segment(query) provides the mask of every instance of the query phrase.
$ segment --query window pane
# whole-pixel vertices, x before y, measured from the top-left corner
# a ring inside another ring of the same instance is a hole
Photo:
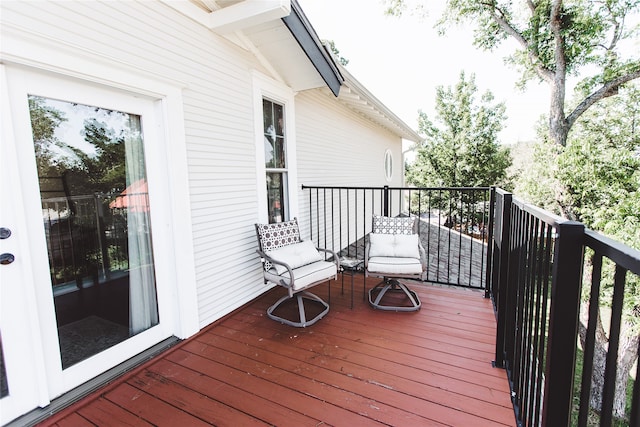
[[[276,134],[279,136],[284,136],[284,124],[283,111],[283,107],[282,105],[274,104],[274,125],[276,130]]]
[[[269,133],[269,127],[272,126],[274,121],[273,116],[273,111],[272,109],[273,103],[265,99],[263,101],[263,114],[264,130],[265,134]]]
[[[267,180],[267,190],[268,206],[269,222],[271,223],[282,222],[285,218],[285,212],[283,212],[284,202],[284,184],[285,174],[281,173],[267,173],[266,182]]]
[[[275,146],[275,168],[286,168],[285,155],[284,151],[285,147],[284,137],[276,137]]]
[[[29,103],[34,144],[40,188],[43,222],[47,244],[63,369],[73,365],[157,324],[158,316],[150,218],[141,118],[137,115],[69,102],[30,96]]]
[[[277,168],[280,169],[286,168],[286,163],[284,129],[284,107],[271,101],[264,99],[263,104],[264,134],[265,160],[265,167],[269,169]]]
[[[276,168],[276,148],[275,137],[270,136],[265,134],[264,139],[265,161],[265,168]]]

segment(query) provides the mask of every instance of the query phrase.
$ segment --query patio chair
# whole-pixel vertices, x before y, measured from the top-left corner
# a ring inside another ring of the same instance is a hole
[[[272,283],[286,288],[288,292],[267,310],[267,315],[272,319],[291,326],[304,327],[312,325],[325,316],[329,310],[329,305],[319,297],[307,290],[319,284],[336,279],[339,268],[339,260],[337,254],[331,250],[318,248],[310,241],[301,241],[297,218],[290,221],[270,224],[255,224],[259,247],[257,251],[261,258],[265,284]],[[292,320],[275,313],[278,308],[294,298],[297,302],[297,312],[298,320]],[[308,320],[305,308],[305,300],[317,305],[322,310],[317,314]],[[329,255],[333,257],[331,261],[326,260]]]
[[[415,311],[420,309],[421,302],[417,294],[397,279],[421,279],[426,266],[426,260],[425,253],[416,230],[416,217],[389,217],[374,215],[373,220],[373,225],[365,251],[365,281],[368,276],[383,278],[381,282],[369,290],[369,302],[372,307],[382,310],[395,311]]]

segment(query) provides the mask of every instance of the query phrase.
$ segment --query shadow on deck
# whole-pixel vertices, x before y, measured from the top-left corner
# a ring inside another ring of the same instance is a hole
[[[484,426],[514,426],[515,422],[505,371],[491,367],[495,349],[495,320],[490,300],[483,298],[484,291],[456,289],[417,283],[411,285],[423,302],[422,310],[412,313],[376,312],[363,301],[363,275],[355,274],[354,306],[351,310],[350,276],[344,276],[344,294],[341,293],[341,279],[331,285],[331,312],[317,324],[305,329],[296,329],[270,320],[264,311],[284,292],[281,288],[274,289],[112,383],[40,424],[44,426],[127,425],[246,425],[315,426],[319,425]],[[328,286],[315,287],[317,294],[327,299]],[[368,279],[366,287],[372,287],[375,281]]]

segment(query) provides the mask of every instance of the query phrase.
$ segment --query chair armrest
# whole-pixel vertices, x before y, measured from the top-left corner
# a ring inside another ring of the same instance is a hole
[[[423,272],[427,270],[428,266],[428,261],[425,249],[424,248],[420,242],[419,241],[419,246],[420,260],[422,265],[423,271]]]
[[[263,265],[265,261],[269,261],[270,263],[284,266],[289,272],[290,283],[288,284],[283,280],[281,280],[282,285],[286,287],[293,287],[294,279],[292,268],[287,264],[283,262],[274,259],[269,256],[261,250],[257,249],[256,252],[260,255]]]
[[[332,250],[328,249],[322,248],[317,247],[316,249],[319,251],[320,251],[331,254],[333,257],[335,265],[336,264],[338,271],[340,270],[340,261],[338,255],[337,257],[337,253]]]

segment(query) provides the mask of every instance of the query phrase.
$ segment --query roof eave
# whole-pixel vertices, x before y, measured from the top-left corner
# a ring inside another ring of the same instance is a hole
[[[298,43],[329,88],[336,98],[340,91],[340,87],[344,81],[343,77],[331,55],[324,46],[296,0],[291,0],[291,13],[287,16],[281,18],[285,25],[290,31]]]

